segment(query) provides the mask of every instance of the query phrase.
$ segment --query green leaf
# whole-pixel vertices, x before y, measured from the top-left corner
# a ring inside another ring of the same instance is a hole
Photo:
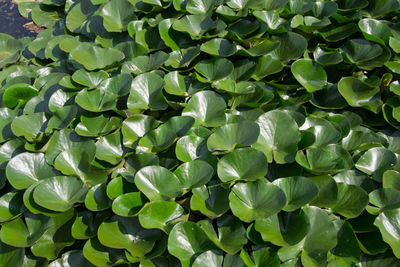
[[[118,98],[127,95],[132,86],[132,75],[124,73],[105,80],[101,82],[97,89],[91,90],[86,89],[79,92],[75,99],[77,104],[83,108],[89,111],[96,112],[100,112],[114,109],[116,106]]]
[[[86,69],[90,71],[98,69],[102,69],[111,65],[116,62],[120,62],[125,58],[124,54],[116,49],[112,48],[103,48],[87,43],[80,43],[74,48],[70,51],[70,58],[83,65]]]
[[[399,190],[400,190],[400,173],[396,171],[392,170],[389,170],[383,173],[383,188],[393,188]]]
[[[189,13],[194,14],[205,14],[212,8],[214,4],[212,0],[189,0],[186,5],[186,9]]]
[[[208,82],[212,82],[220,80],[226,77],[231,74],[234,68],[232,62],[226,59],[222,58],[211,58],[213,59],[199,61],[199,63],[194,66],[195,70],[206,78]]]
[[[119,1],[121,0],[110,0],[101,8],[100,15],[103,19],[103,24],[105,29],[109,32],[120,32],[126,30],[128,24],[131,20],[135,18],[134,12],[135,10],[130,1],[125,0]]]
[[[297,151],[297,144],[300,140],[300,131],[294,119],[284,111],[278,110],[274,110],[265,113],[256,120],[260,128],[260,134],[257,141],[253,146],[255,148],[265,153],[270,163],[273,159],[280,164],[293,162],[295,157],[294,155]]]
[[[235,54],[237,50],[237,46],[232,43],[228,40],[220,38],[216,38],[209,41],[201,45],[200,50],[204,52],[213,56],[227,57],[231,56]]]
[[[34,201],[43,207],[55,211],[64,212],[72,208],[74,204],[78,202],[82,202],[85,195],[87,191],[87,189],[84,185],[78,178],[69,176],[55,176],[55,177],[46,179],[39,184],[34,190],[33,195]]]
[[[176,223],[186,218],[184,209],[177,203],[172,201],[155,201],[146,204],[140,212],[138,217],[141,225],[147,229],[157,228],[162,230],[168,234]]]
[[[208,127],[216,127],[220,126],[224,124],[226,120],[224,110],[226,106],[225,100],[218,94],[212,91],[202,91],[193,95],[189,101],[189,102],[182,112],[182,116],[189,116],[193,117],[196,121],[194,126],[202,125]]]
[[[18,192],[11,192],[4,194],[0,197],[0,222],[3,222],[8,221],[16,217],[22,213],[25,209],[22,197],[23,197],[23,193],[20,191],[16,191]]]
[[[229,193],[229,189],[224,187],[217,180],[212,180],[207,186],[203,186],[192,190],[193,195],[190,201],[190,206],[192,210],[199,210],[203,214],[211,218],[217,217],[223,214],[229,210],[229,201],[228,197]]]
[[[28,247],[34,244],[43,234],[50,226],[50,218],[44,215],[37,215],[27,212],[24,215],[24,221],[20,218],[3,224],[0,233],[0,237],[3,242],[9,245],[16,247]]]
[[[367,192],[360,187],[359,186],[340,183],[337,183],[338,192],[336,204],[332,207],[332,211],[341,215],[347,218],[354,218],[359,216],[365,208],[369,202],[369,198]]]
[[[310,225],[308,218],[303,211],[300,209],[297,211],[285,213],[280,213],[273,215],[269,217],[256,220],[255,225],[255,230],[261,234],[263,240],[270,242],[278,246],[283,246],[294,245],[301,241],[305,237],[309,230]]]
[[[284,62],[288,62],[290,60],[294,60],[302,56],[302,54],[306,51],[307,45],[307,41],[302,35],[292,32],[288,32],[281,35],[274,36],[270,39],[279,43],[275,49],[271,53],[272,56]]]
[[[124,120],[124,121],[121,128],[122,134],[124,138],[124,145],[127,146],[128,144],[131,145],[137,140],[147,134],[149,131],[157,126],[157,123],[153,117],[145,115],[140,114],[136,114],[132,116]]]
[[[378,227],[384,241],[389,244],[393,251],[394,254],[398,259],[400,251],[400,241],[399,243],[400,229],[398,223],[400,219],[400,210],[398,207],[397,209],[393,209],[385,211],[379,214],[374,221],[374,226]]]
[[[221,152],[221,153],[233,151],[236,146],[248,146],[253,144],[256,142],[260,132],[257,123],[247,120],[243,120],[236,123],[232,123],[226,124],[216,129],[216,131],[212,134],[211,134],[207,140],[207,146],[209,151],[214,152]]]
[[[162,51],[158,51],[158,52],[152,54],[148,56],[137,56],[130,60],[125,62],[122,67],[122,71],[125,72],[132,73],[137,75],[139,74],[143,74],[159,68],[168,59],[169,55],[166,53]]]
[[[382,104],[382,102],[377,94],[379,93],[379,87],[368,84],[356,78],[352,77],[344,77],[339,81],[338,85],[338,89],[340,93],[345,99],[350,106],[357,107],[362,107],[364,106],[375,113],[378,112]]]
[[[44,112],[40,112],[27,115],[22,115],[17,117],[12,121],[11,125],[11,129],[13,133],[17,136],[21,136],[25,138],[29,142],[34,142],[41,138],[44,131],[44,126],[47,121],[46,116]]]
[[[272,55],[264,55],[258,59],[256,67],[252,76],[256,81],[261,80],[266,76],[280,72],[283,68],[284,67],[281,61]]]
[[[222,267],[223,257],[222,255],[217,254],[211,250],[202,253],[198,256],[197,256],[192,265],[194,267],[204,267],[209,266],[218,267]]]
[[[98,184],[90,188],[87,193],[84,201],[86,209],[93,211],[99,211],[107,209],[111,207],[111,201],[107,196],[106,189],[107,187],[105,183],[101,184]]]
[[[20,108],[21,107],[32,98],[38,94],[38,89],[28,84],[18,83],[9,87],[4,91],[3,98],[3,102],[4,106],[9,108],[13,108],[17,106]]]
[[[11,64],[17,61],[19,57],[19,53],[23,48],[23,43],[9,35],[4,33],[0,33],[0,69],[3,69],[6,65]]]
[[[382,180],[382,174],[387,170],[395,165],[397,161],[396,156],[389,150],[382,147],[376,147],[370,149],[362,155],[360,159],[357,162],[355,166],[357,169],[369,175],[372,175],[372,178],[380,183]]]
[[[215,231],[212,224],[210,220],[203,220],[199,222],[200,226],[206,234],[215,245],[229,254],[234,254],[238,252],[248,241],[246,235],[246,231],[242,224],[240,220],[234,216],[225,214],[221,217],[217,219],[217,228]]]
[[[101,244],[97,238],[90,238],[85,244],[83,248],[83,254],[85,258],[93,264],[97,266],[109,266],[115,264],[122,263],[126,262],[124,250],[114,249],[106,247]]]
[[[310,223],[310,230],[303,241],[304,242],[302,246],[303,247],[302,260],[303,264],[305,264],[304,260],[305,258],[317,265],[325,264],[327,256],[327,252],[331,249],[335,247],[337,243],[337,230],[328,214],[320,208],[309,206],[311,207],[302,208]],[[321,233],[324,233],[324,239],[321,239]]]
[[[229,193],[230,207],[234,215],[246,222],[251,222],[254,220],[264,218],[275,214],[281,210],[286,204],[286,198],[284,193],[280,188],[265,180],[257,180],[253,182],[238,183],[233,186],[230,195]]]
[[[291,69],[292,72],[297,81],[309,92],[317,91],[323,89],[327,82],[327,75],[324,69],[317,63],[309,59],[299,59],[292,64]]]
[[[141,74],[136,77],[135,78],[132,83],[132,88],[130,92],[127,105],[129,109],[142,109],[163,110],[167,108],[167,105],[163,98],[162,90],[164,83],[162,78],[156,74],[152,73],[144,73],[146,74]]]
[[[381,188],[373,191],[369,194],[369,202],[375,206],[379,208],[379,212],[391,209],[395,209],[400,207],[400,195],[399,195],[397,190],[392,188]]]
[[[92,156],[83,148],[79,148],[75,147],[66,150],[58,155],[55,161],[54,167],[61,172],[66,175],[75,175],[79,177],[83,182],[93,185],[104,183],[107,179],[107,175],[106,172],[90,164]]]
[[[192,222],[180,222],[173,227],[169,235],[168,240],[168,252],[178,258],[181,262],[183,266],[189,266],[192,261],[193,263],[195,255],[206,251],[214,248],[214,246],[202,229],[196,223]]]
[[[236,180],[242,180],[253,181],[258,179],[262,179],[266,176],[268,168],[268,162],[266,156],[261,152],[255,149],[251,148],[241,148],[227,154],[220,159],[217,166],[218,176],[223,182],[228,182]]]
[[[84,150],[90,157],[89,161],[92,161],[95,154],[95,150],[96,148],[94,142],[91,140],[80,136],[70,129],[62,129],[64,130],[54,132],[49,141],[47,147],[45,154],[46,159],[49,164],[54,165],[54,161],[61,152],[74,148],[78,149],[79,148]]]
[[[151,200],[168,200],[173,199],[181,194],[183,189],[183,185],[179,179],[176,175],[165,168],[160,166],[148,166],[139,170],[136,174],[135,179],[135,183],[139,190]]]
[[[143,206],[146,200],[140,192],[130,192],[132,193],[127,193],[119,196],[115,199],[114,200],[112,204],[112,209],[114,213],[120,216],[128,217],[136,215],[140,210]]]
[[[48,122],[46,130],[46,132],[49,132],[55,129],[62,129],[67,127],[75,118],[77,114],[78,110],[77,106],[73,105],[69,105],[61,108],[56,111],[53,115]]]
[[[120,132],[116,132],[105,136],[100,138],[96,145],[96,158],[107,162],[113,165],[117,165],[122,159],[124,154],[121,142],[122,136]]]
[[[392,34],[391,33],[390,24],[388,21],[371,19],[361,19],[358,24],[361,31],[366,39],[384,45],[389,42],[389,38]]]
[[[192,38],[193,39],[198,39],[204,34],[208,31],[209,31],[216,26],[216,22],[212,20],[210,16],[199,14],[195,14],[197,15],[187,15],[180,19],[175,21],[173,24],[173,29],[179,32],[185,32],[189,34]]]
[[[0,241],[0,262],[6,266],[23,266],[24,258],[24,249],[22,248],[18,248],[11,246],[8,245]]]
[[[135,184],[129,182],[124,178],[122,176],[118,176],[118,177],[112,179],[107,185],[106,192],[108,197],[112,200],[116,199],[117,197],[126,193],[134,192],[137,191]]]
[[[214,169],[211,165],[204,161],[198,160],[192,160],[194,161],[187,162],[180,165],[174,172],[174,173],[179,180],[181,184],[184,189],[189,190],[195,188],[200,187],[208,183],[212,177],[214,173]]]
[[[61,250],[67,246],[71,246],[75,241],[71,234],[71,228],[74,221],[75,214],[72,208],[69,211],[57,214],[52,216],[51,219],[53,223],[52,225],[41,237],[31,248],[32,254],[38,257],[43,257],[48,259],[53,260],[57,258]]]
[[[286,205],[282,210],[289,211],[293,211],[309,203],[318,196],[318,187],[310,180],[304,177],[299,176],[297,177],[291,177],[281,178],[274,181],[273,184],[277,185],[285,193],[287,201]]]
[[[73,73],[72,77],[71,77],[73,81],[77,83],[86,87],[93,88],[95,88],[100,85],[101,82],[109,77],[107,73],[108,72],[106,72],[102,70],[94,72],[89,72],[83,69],[79,69]]]
[[[94,214],[88,211],[82,211],[77,214],[77,215],[73,224],[71,228],[71,233],[73,237],[73,238],[78,239],[83,239],[83,240],[96,236],[96,231],[94,223]]]
[[[19,189],[24,189],[28,187],[38,181],[48,178],[53,177],[55,173],[52,167],[48,165],[46,161],[43,153],[32,153],[26,152],[18,155],[12,158],[7,165],[6,170],[7,179],[14,188]]]
[[[101,244],[107,247],[118,249],[126,249],[134,257],[142,258],[146,254],[150,252],[154,246],[157,239],[159,239],[159,234],[158,230],[148,230],[141,227],[137,218],[136,217],[128,218],[120,217],[116,215],[105,221],[99,226],[98,233],[98,238]]]

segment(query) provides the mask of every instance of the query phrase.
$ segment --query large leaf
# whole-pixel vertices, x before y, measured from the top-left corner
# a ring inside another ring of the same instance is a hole
[[[287,199],[287,203],[283,210],[287,211],[293,211],[305,205],[313,200],[318,194],[318,187],[310,180],[304,177],[299,176],[297,177],[289,177],[277,179],[273,183],[281,188],[285,194]]]
[[[43,181],[34,189],[33,195],[34,201],[41,206],[54,211],[64,212],[72,208],[74,204],[78,202],[82,202],[86,194],[87,190],[86,186],[81,182],[78,178],[69,176],[54,176],[56,177],[49,178]]]
[[[11,246],[8,245],[2,242],[0,242],[0,259],[1,263],[7,266],[22,266],[24,262],[24,249]]]
[[[49,178],[55,175],[53,168],[46,163],[45,157],[43,153],[32,153],[26,152],[18,155],[12,158],[7,165],[6,170],[7,179],[14,188],[19,189],[24,189],[28,187],[38,181],[44,179]]]
[[[103,19],[103,24],[105,28],[108,32],[120,32],[127,29],[126,28],[130,21],[135,18],[134,13],[134,8],[130,2],[126,0],[113,0],[108,2],[103,6],[100,12],[100,15]]]
[[[284,192],[277,186],[265,180],[256,180],[258,181],[243,183],[238,183],[233,186],[230,195],[229,193],[230,206],[234,215],[246,222],[251,222],[254,220],[264,218],[275,214],[281,210],[286,204],[286,198]]]
[[[255,122],[244,120],[236,123],[226,124],[220,127],[212,134],[211,134],[207,140],[207,146],[209,151],[214,152],[226,152],[233,151],[236,146],[248,146],[253,144],[256,142],[259,135],[259,126]]]
[[[28,247],[34,244],[43,234],[50,226],[50,217],[43,215],[37,215],[27,212],[24,215],[25,222],[20,218],[3,224],[0,233],[0,237],[3,242],[9,245],[16,247]]]
[[[136,217],[128,218],[120,217],[116,215],[105,221],[99,226],[98,233],[98,238],[100,243],[107,247],[119,249],[125,249],[130,252],[133,257],[142,258],[146,254],[151,251],[155,244],[155,240],[159,239],[159,234],[158,230],[146,230],[141,227],[137,218]]]
[[[157,228],[169,233],[174,225],[176,223],[180,221],[185,219],[185,212],[183,208],[179,204],[175,202],[161,201],[154,201],[146,204],[140,212],[138,217],[141,225],[145,228],[149,229],[153,228]]]
[[[214,169],[211,165],[204,161],[198,160],[187,162],[179,166],[174,172],[174,173],[180,181],[182,185],[182,187],[186,189],[190,189],[200,187],[208,183],[212,177],[214,173]]]
[[[79,177],[83,182],[93,185],[104,183],[107,179],[107,173],[103,170],[90,164],[91,159],[91,155],[86,151],[82,148],[71,148],[66,150],[58,155],[55,161],[55,168],[61,172],[66,175],[75,175]]]
[[[231,74],[234,68],[232,62],[226,59],[218,58],[214,58],[209,60],[204,60],[195,65],[195,70],[198,72],[206,78],[208,82],[210,82],[217,81],[226,77]]]
[[[182,112],[182,115],[187,116],[191,116],[196,120],[195,125],[203,125],[207,127],[215,127],[223,125],[225,122],[225,115],[224,110],[226,106],[225,100],[221,96],[216,93],[212,91],[202,91],[193,95],[188,104]]]
[[[4,68],[7,65],[15,62],[18,60],[20,51],[23,47],[23,45],[19,40],[15,39],[9,35],[4,33],[0,33],[0,69]]]
[[[214,248],[214,245],[201,228],[200,226],[193,222],[180,222],[174,226],[170,233],[168,240],[168,251],[180,260],[183,266],[190,266],[197,254],[201,253]]]
[[[381,213],[377,216],[373,224],[378,227],[382,235],[383,240],[390,245],[396,257],[399,257],[400,250],[400,244],[399,240],[400,232],[400,228],[398,222],[399,222],[400,210],[399,208],[396,209],[388,210]]]
[[[81,64],[88,70],[92,70],[101,69],[113,64],[114,62],[118,62],[124,59],[124,54],[116,49],[112,48],[103,48],[86,43],[81,43],[70,51],[70,58]]]
[[[382,181],[382,174],[387,170],[395,165],[397,161],[396,157],[393,152],[387,149],[380,147],[375,147],[377,148],[372,148],[365,152],[357,162],[356,164],[356,168],[365,173],[372,176],[373,179],[380,182]]]
[[[327,75],[323,68],[317,63],[311,60],[307,59],[300,59],[295,62],[291,65],[291,70],[294,76],[300,84],[304,86],[304,87],[308,92],[312,92],[320,90],[324,87],[327,81]]]
[[[38,90],[34,87],[28,84],[18,83],[19,84],[14,84],[6,89],[4,92],[3,97],[3,102],[4,106],[9,107],[7,108],[21,107],[32,98],[38,94]]]
[[[167,105],[163,98],[162,91],[161,91],[164,84],[163,79],[159,76],[153,73],[145,73],[137,76],[132,83],[132,88],[130,92],[127,105],[129,109],[145,109],[162,110],[167,108]]]
[[[181,194],[183,189],[183,185],[179,179],[176,175],[165,168],[160,166],[148,166],[139,170],[136,174],[135,179],[135,183],[139,190],[144,194],[151,200],[168,200],[173,199]]]
[[[237,149],[232,152],[227,154],[220,159],[217,166],[218,176],[223,182],[229,182],[235,180],[244,180],[251,181],[259,179],[262,179],[266,176],[268,168],[268,162],[266,157],[264,153],[255,149],[251,148],[240,148],[242,149]]]
[[[274,110],[263,114],[256,121],[260,128],[260,134],[257,141],[253,146],[255,148],[265,153],[270,163],[273,159],[278,163],[289,163],[294,161],[294,155],[297,151],[297,144],[300,140],[300,131],[294,119],[286,112],[278,110]]]

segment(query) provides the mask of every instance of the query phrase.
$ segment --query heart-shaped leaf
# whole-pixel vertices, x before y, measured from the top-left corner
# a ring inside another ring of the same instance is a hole
[[[140,210],[143,206],[146,200],[140,192],[130,192],[132,193],[127,193],[119,196],[113,201],[112,205],[112,209],[114,213],[120,216],[128,217],[136,215]]]
[[[300,59],[295,62],[291,65],[291,70],[294,76],[299,83],[304,86],[304,87],[308,92],[312,92],[320,90],[326,85],[327,81],[327,75],[324,69],[317,63],[309,59]]]
[[[169,235],[168,242],[168,251],[180,260],[183,266],[189,266],[194,259],[195,255],[206,251],[215,248],[215,247],[201,228],[200,226],[193,222],[180,222],[173,227]]]
[[[12,108],[17,107],[15,106],[21,107],[32,98],[38,94],[38,89],[28,84],[18,83],[9,87],[4,91],[3,98],[3,103],[5,107]]]
[[[183,187],[181,182],[176,175],[165,168],[160,166],[148,166],[139,170],[136,174],[135,179],[135,183],[139,190],[151,200],[168,200],[173,199],[178,196],[182,193]]]
[[[169,233],[174,225],[178,222],[185,219],[185,212],[183,208],[179,204],[175,202],[161,201],[155,201],[146,204],[140,212],[138,216],[141,226],[148,229],[157,228]]]
[[[300,131],[294,119],[286,112],[278,110],[274,110],[263,114],[255,121],[258,123],[260,130],[260,134],[257,141],[253,146],[255,148],[265,153],[270,163],[273,159],[278,163],[289,163],[294,161],[294,154],[297,150],[297,144],[300,140]]]
[[[132,83],[132,88],[130,92],[127,105],[129,109],[145,109],[162,110],[167,108],[167,105],[163,98],[162,91],[163,86],[164,82],[162,78],[156,74],[152,73],[146,73],[137,76]]]
[[[218,172],[218,177],[224,182],[229,182],[235,180],[244,180],[251,181],[259,179],[262,179],[266,176],[268,168],[268,162],[265,154],[255,149],[251,148],[240,148],[242,149],[237,149],[232,152],[227,154],[221,158],[218,162],[217,168]],[[249,164],[250,161],[253,164]]]
[[[41,180],[52,177],[55,175],[54,169],[46,163],[45,157],[43,153],[32,153],[26,152],[18,155],[12,158],[7,165],[6,172],[7,178],[10,183],[14,188],[19,189],[24,189],[28,187],[38,181]]]
[[[242,120],[237,123],[226,124],[220,127],[212,134],[211,134],[207,140],[207,146],[209,151],[214,152],[228,152],[233,150],[237,146],[248,146],[254,144],[257,140],[260,131],[257,123],[250,121],[246,120]]]
[[[218,94],[212,91],[202,91],[193,95],[188,104],[182,112],[182,116],[191,116],[196,120],[195,125],[202,125],[208,127],[215,127],[223,125],[225,122],[225,115],[224,110],[226,106],[225,100]]]
[[[274,181],[273,184],[277,185],[284,192],[286,196],[287,202],[286,206],[284,208],[285,211],[293,211],[311,202],[318,194],[318,187],[310,180],[304,177],[299,176],[297,177],[291,177],[281,178]]]
[[[33,196],[35,202],[44,207],[51,210],[56,211],[63,212],[68,210],[73,207],[76,202],[82,202],[85,195],[86,195],[87,189],[84,185],[78,178],[69,176],[54,176],[56,177],[49,178],[43,181],[34,189]]]
[[[286,205],[286,198],[284,192],[275,185],[265,180],[257,180],[253,182],[242,183],[238,183],[233,186],[230,195],[229,193],[230,207],[234,215],[246,222],[251,222],[254,220],[267,217],[277,213]]]
[[[198,160],[187,162],[179,166],[174,172],[174,173],[180,181],[182,187],[189,190],[195,188],[200,187],[208,183],[212,177],[214,173],[214,169],[211,165],[204,161]]]

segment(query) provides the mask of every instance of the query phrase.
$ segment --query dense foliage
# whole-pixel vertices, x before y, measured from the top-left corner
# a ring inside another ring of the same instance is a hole
[[[400,266],[400,248],[400,21],[400,2],[396,0],[339,0],[335,1],[291,0],[44,0],[36,2],[21,2],[20,13],[46,29],[35,38],[16,39],[0,33],[0,223],[0,266],[143,266],[191,266],[195,267],[288,266]]]

